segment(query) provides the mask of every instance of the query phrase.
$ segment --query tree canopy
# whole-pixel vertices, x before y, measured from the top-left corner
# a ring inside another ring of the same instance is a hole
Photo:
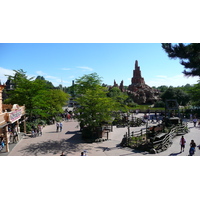
[[[34,80],[31,78],[28,79],[25,72],[22,70],[15,70],[15,72],[14,76],[9,76],[9,78],[14,84],[14,89],[9,91],[8,94],[8,99],[5,100],[4,103],[9,103],[14,104],[25,105],[27,114],[29,116],[30,120],[34,117],[38,117],[47,119],[48,118],[54,116],[59,113],[62,112],[62,106],[65,104],[69,97],[69,95],[60,90],[56,89],[53,89],[51,83],[42,78],[38,78]]]
[[[76,111],[77,115],[77,118],[81,124],[90,128],[90,130],[94,131],[96,127],[100,127],[103,123],[107,123],[112,122],[113,111],[117,111],[119,109],[117,101],[107,95],[108,93],[108,88],[106,87],[101,86],[101,80],[99,76],[95,73],[91,73],[93,74],[85,75],[77,80],[76,78],[76,94],[77,98],[75,99],[79,105],[79,106]]]
[[[129,97],[126,93],[121,92],[121,90],[117,87],[113,87],[110,89],[109,90],[107,94],[108,97],[112,98],[115,103],[116,107],[119,110],[117,111],[127,112],[129,108],[128,108],[127,104],[128,105],[133,102],[130,102]]]
[[[88,90],[95,90],[96,88],[96,87],[100,86],[102,82],[100,77],[99,77],[97,73],[90,73],[92,74],[82,76],[82,77],[75,80],[76,82],[76,87],[74,87],[75,93],[78,95],[83,94]]]
[[[186,44],[180,43],[172,45],[171,43],[162,43],[162,47],[168,55],[168,57],[175,59],[178,58],[180,59],[180,64],[183,65],[185,70],[182,72],[187,76],[200,76],[200,43],[194,43]]]
[[[190,100],[190,98],[189,94],[186,93],[182,90],[178,88],[169,87],[161,96],[162,100],[165,102],[166,99],[176,99],[179,104],[180,105],[184,106],[187,105]]]
[[[193,87],[191,87],[189,91],[188,91],[191,97],[192,103],[192,104],[196,106],[200,106],[200,81],[197,85],[196,83]]]

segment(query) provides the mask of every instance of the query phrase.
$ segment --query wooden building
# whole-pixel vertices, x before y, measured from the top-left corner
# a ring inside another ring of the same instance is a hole
[[[19,124],[23,122],[24,124],[24,131],[22,132],[26,133],[26,123],[25,106],[19,106],[18,104],[10,105],[12,104],[6,105],[8,104],[3,104],[2,99],[2,92],[5,87],[5,85],[0,85],[0,137],[2,141],[2,138],[5,144],[6,152],[9,152],[9,145],[11,142],[11,137],[13,140],[14,135],[12,134],[16,134],[16,142],[18,139],[18,135],[20,132],[20,128]]]

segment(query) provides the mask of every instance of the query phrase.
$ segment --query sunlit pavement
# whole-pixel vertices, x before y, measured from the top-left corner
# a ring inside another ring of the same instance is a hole
[[[186,146],[184,152],[180,153],[180,140],[181,136],[176,136],[173,140],[173,144],[165,151],[155,154],[150,154],[147,152],[142,152],[138,151],[128,148],[122,148],[118,146],[122,140],[124,134],[128,131],[127,128],[118,128],[114,127],[112,132],[109,133],[109,140],[103,142],[93,143],[85,143],[81,138],[81,134],[79,131],[79,123],[75,121],[63,121],[63,128],[62,132],[56,132],[56,125],[51,125],[44,127],[42,136],[34,138],[27,137],[21,140],[12,150],[7,156],[58,156],[61,154],[62,150],[66,156],[80,156],[82,151],[86,150],[88,156],[188,156],[189,148],[189,144],[192,139],[199,145],[200,143],[200,127],[193,127],[193,123],[188,123],[188,125],[190,132],[184,135],[186,142]],[[130,131],[136,131],[146,127],[142,126],[140,127],[130,128]],[[197,148],[194,156],[200,156],[200,150]],[[142,117],[144,114],[138,114],[137,117]],[[155,123],[149,123],[149,125],[155,125]]]

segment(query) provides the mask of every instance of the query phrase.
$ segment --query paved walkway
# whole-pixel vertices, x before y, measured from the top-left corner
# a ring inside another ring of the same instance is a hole
[[[113,132],[109,132],[109,140],[107,141],[96,143],[85,143],[81,138],[81,134],[79,131],[79,126],[78,122],[74,121],[70,121],[66,122],[63,122],[63,128],[62,132],[56,132],[56,125],[52,125],[46,126],[43,130],[43,135],[39,137],[33,138],[28,137],[21,140],[15,146],[7,156],[59,156],[63,150],[64,154],[68,156],[80,156],[82,151],[86,150],[88,156],[151,156],[188,156],[189,148],[189,144],[192,138],[198,146],[200,143],[200,128],[194,128],[192,123],[188,123],[189,129],[190,127],[190,132],[184,136],[186,140],[186,146],[184,152],[180,153],[180,144],[179,144],[181,136],[178,136],[173,139],[173,143],[166,151],[156,154],[150,154],[147,152],[142,152],[128,148],[122,148],[118,146],[122,140],[123,136],[127,131],[127,128],[118,128],[114,127]],[[200,150],[197,148],[194,156],[200,156]],[[136,127],[131,129],[131,131],[139,130],[145,127]]]

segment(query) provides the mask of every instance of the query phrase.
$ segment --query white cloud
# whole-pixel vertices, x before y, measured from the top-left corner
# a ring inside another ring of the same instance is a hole
[[[41,71],[36,71],[36,75],[37,74],[41,76],[47,75],[47,74]]]
[[[196,84],[199,79],[198,77],[190,77],[188,78],[183,75],[184,74],[178,74],[180,75],[171,76],[173,77],[161,76],[161,75],[154,77],[151,79],[145,81],[147,85],[151,86],[155,86],[157,87],[163,85],[169,86],[173,86],[175,87],[184,85],[189,84]]]
[[[13,70],[7,69],[0,67],[0,80],[2,84],[6,82],[8,77],[4,75],[11,75],[11,76],[15,74],[15,72]]]
[[[54,76],[46,75],[45,78],[50,79],[54,79],[55,80],[57,79],[62,80],[60,79],[59,78]]]
[[[85,71],[88,70],[89,71],[93,71],[93,69],[89,67],[85,66],[79,66],[81,67],[76,67],[82,69]]]

